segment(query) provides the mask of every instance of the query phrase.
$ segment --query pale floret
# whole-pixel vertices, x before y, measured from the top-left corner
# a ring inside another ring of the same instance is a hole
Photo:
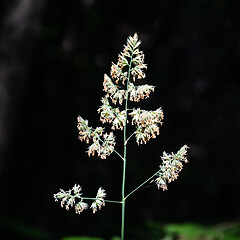
[[[160,167],[159,173],[158,174],[158,178],[155,180],[158,188],[162,188],[164,190],[163,191],[168,189],[166,185],[177,179],[183,167],[183,166],[182,162],[187,163],[188,163],[188,161],[186,157],[188,147],[189,146],[185,145],[175,154],[173,153],[169,154],[165,152],[163,152],[163,156],[161,158],[163,162],[159,167]]]
[[[115,140],[115,138],[112,132],[108,133],[110,134],[105,133],[103,136],[103,139],[101,145],[99,141],[99,140],[94,137],[93,140],[93,144],[90,145],[87,151],[87,152],[89,156],[93,155],[94,157],[96,151],[99,157],[103,159],[106,159],[107,156],[111,155],[114,150],[114,147],[116,143]]]
[[[135,33],[133,37],[131,35],[127,40],[127,44],[124,48],[123,52],[119,53],[118,60],[117,64],[112,63],[111,72],[111,76],[116,82],[117,84],[120,80],[124,85],[128,75],[128,68],[130,65],[130,63],[128,59],[130,58],[132,67],[131,66],[130,72],[133,78],[134,82],[136,78],[139,79],[145,78],[145,74],[142,69],[147,69],[147,65],[145,64],[144,63],[144,56],[143,52],[138,49],[141,43],[142,42],[138,40],[138,35]]]
[[[137,143],[140,144],[146,143],[152,138],[156,138],[157,134],[158,136],[160,132],[160,125],[162,125],[163,116],[163,112],[161,108],[158,109],[154,111],[150,111],[142,110],[139,107],[138,109],[134,109],[131,113],[128,114],[132,117],[132,124],[137,126],[136,127],[136,132],[135,130],[136,139]]]
[[[88,209],[88,204],[83,202],[79,202],[79,203],[75,205],[75,210],[76,214],[79,214],[83,211],[87,209]]]
[[[117,129],[121,129],[122,130],[125,124],[126,114],[126,110],[120,111],[119,108],[112,108],[107,98],[105,97],[101,99],[102,104],[98,110],[98,111],[100,114],[100,119],[102,122],[103,123],[107,122],[112,124],[112,128],[113,130]]]
[[[105,204],[104,198],[106,197],[106,193],[104,189],[100,187],[98,190],[96,197],[96,199],[92,204],[90,208],[94,211],[93,212],[94,214],[97,210],[101,210],[101,207],[106,205]]]
[[[70,205],[72,208],[75,204],[76,199],[81,199],[81,195],[83,194],[79,192],[83,189],[81,189],[80,185],[75,184],[73,188],[68,191],[65,191],[62,189],[59,190],[61,191],[56,194],[54,194],[55,201],[61,200],[61,207],[64,207],[65,205],[66,210],[69,210]]]
[[[88,120],[84,120],[81,116],[78,116],[77,121],[78,119],[78,123],[77,127],[79,131],[79,140],[84,141],[86,141],[88,143],[92,136],[92,131],[93,133],[92,127],[88,127]]]
[[[150,93],[154,91],[154,86],[145,84],[145,85],[136,86],[135,87],[133,83],[129,83],[128,91],[129,93],[129,99],[132,101],[138,102],[139,101],[142,99],[149,98]]]
[[[113,63],[112,62],[111,71],[111,77],[116,80],[114,81],[117,83],[120,81],[118,80],[122,81],[123,85],[124,83],[127,78],[127,72],[122,72],[122,68],[119,66]]]
[[[104,189],[103,189],[101,186],[98,190],[96,198],[105,198],[106,197],[106,193]]]
[[[98,156],[105,160],[107,156],[109,156],[114,151],[114,147],[116,143],[115,138],[112,132],[108,133],[110,134],[105,133],[104,136],[103,133],[104,129],[102,127],[98,127],[94,130],[93,128],[88,126],[88,121],[79,116],[78,119],[78,125],[77,125],[79,132],[79,138],[81,141],[85,140],[88,144],[90,139],[92,139],[93,143],[88,148],[87,152],[89,156],[93,155],[94,156],[96,151],[98,154]],[[101,138],[102,134],[103,136],[103,140]]]
[[[122,89],[119,89],[119,87],[113,83],[111,79],[105,74],[104,76],[104,80],[103,84],[104,88],[103,90],[107,93],[106,98],[110,97],[113,103],[116,104],[118,101],[120,105],[123,101],[126,97],[126,91]]]

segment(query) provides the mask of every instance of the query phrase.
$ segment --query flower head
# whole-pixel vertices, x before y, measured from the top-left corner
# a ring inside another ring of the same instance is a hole
[[[159,167],[160,167],[159,173],[158,174],[158,178],[155,180],[158,187],[158,188],[162,188],[163,190],[167,190],[167,184],[177,179],[183,167],[182,161],[183,162],[188,163],[188,161],[186,157],[187,152],[187,148],[190,148],[186,145],[185,145],[175,154],[173,153],[169,154],[165,152],[163,152],[163,156],[161,158],[163,162]]]
[[[101,210],[101,207],[104,206],[105,206],[105,202],[104,199],[106,195],[106,193],[104,189],[100,187],[98,190],[96,197],[96,199],[92,204],[90,208],[94,211],[92,212],[95,213],[98,209]]]
[[[107,76],[107,74],[104,74],[104,80],[103,84],[104,88],[103,90],[107,93],[106,98],[110,97],[113,103],[116,104],[118,101],[120,105],[123,101],[126,97],[126,91],[123,89],[119,89],[119,86],[115,85],[112,81],[110,77]]]
[[[154,91],[154,86],[149,85],[145,84],[145,85],[136,86],[132,83],[130,81],[128,89],[129,95],[129,99],[132,101],[138,102],[139,101],[142,99],[148,98],[150,94],[150,93]]]
[[[112,108],[110,104],[107,97],[106,96],[101,99],[102,104],[98,110],[98,111],[100,114],[100,119],[102,122],[103,123],[107,122],[112,124],[112,130],[119,129],[123,130],[123,128],[125,124],[126,112],[125,110],[121,111],[120,112],[119,108]]]
[[[137,143],[140,144],[146,143],[152,138],[156,138],[156,137],[160,132],[159,125],[162,125],[163,116],[163,112],[161,108],[158,109],[154,111],[150,111],[142,110],[139,107],[138,109],[134,109],[131,113],[128,114],[132,117],[132,124],[136,125],[136,132],[135,130],[136,139]]]
[[[75,204],[76,199],[82,199],[81,195],[83,194],[81,193],[80,193],[82,189],[80,186],[80,185],[75,184],[73,188],[68,191],[65,191],[62,189],[59,190],[61,191],[56,194],[54,194],[55,201],[61,200],[61,207],[64,207],[65,205],[66,210],[69,210],[70,205],[72,208]]]
[[[93,143],[89,146],[87,152],[89,156],[93,155],[93,156],[95,155],[95,151],[97,152],[98,156],[102,158],[102,159],[106,159],[107,156],[112,155],[110,154],[114,151],[115,143],[116,145],[114,134],[113,136],[113,132],[108,133],[110,134],[105,133],[103,136],[103,139],[101,143],[100,144],[100,140],[94,137],[93,139]]]
[[[75,184],[73,188],[68,191],[64,191],[63,189],[60,189],[60,193],[54,194],[55,201],[61,200],[61,207],[65,206],[66,210],[69,210],[69,207],[74,207],[75,209],[76,214],[79,214],[85,210],[88,209],[88,204],[82,201],[85,199],[90,199],[82,197],[82,193],[80,193],[81,189],[80,185]],[[105,206],[105,200],[106,194],[105,190],[101,187],[97,190],[97,194],[95,198],[95,201],[92,203],[90,208],[92,209],[94,214],[97,210],[100,210],[102,206]],[[76,200],[80,200],[77,202],[76,204]]]
[[[147,68],[146,64],[144,64],[144,55],[142,51],[139,51],[139,47],[141,43],[142,42],[138,40],[138,35],[135,33],[133,37],[131,36],[127,39],[127,43],[123,50],[118,56],[118,60],[117,64],[112,63],[111,72],[111,77],[117,82],[122,81],[122,84],[125,84],[125,80],[127,79],[128,74],[128,70],[129,69],[125,68],[130,66],[130,60],[132,65],[130,72],[133,78],[134,82],[136,78],[140,79],[145,78],[145,74],[142,70]]]
[[[88,204],[81,201],[82,202],[77,203],[75,206],[75,210],[76,214],[79,214],[86,209],[88,209]]]
[[[114,147],[116,143],[115,140],[115,136],[114,138],[113,132],[103,134],[104,130],[105,129],[101,127],[97,127],[96,129],[92,129],[94,128],[88,126],[88,121],[79,116],[78,119],[78,125],[77,125],[79,132],[79,138],[81,141],[85,140],[88,144],[90,139],[92,139],[93,143],[88,148],[87,152],[89,156],[93,155],[94,156],[96,151],[99,154],[97,155],[103,159],[105,159],[107,155],[108,156],[114,151]],[[109,112],[108,110],[106,114],[110,113]],[[109,120],[109,115],[108,118],[108,122]],[[101,138],[102,135],[103,141]]]

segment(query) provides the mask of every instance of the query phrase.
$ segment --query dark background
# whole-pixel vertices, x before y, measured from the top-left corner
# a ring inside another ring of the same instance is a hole
[[[190,146],[188,158],[190,162],[184,169],[177,181],[170,184],[168,191],[158,190],[154,184],[147,186],[130,198],[126,206],[126,237],[130,239],[149,239],[147,223],[150,219],[159,223],[190,222],[205,224],[214,224],[239,220],[240,210],[239,186],[240,180],[239,142],[240,130],[240,86],[239,82],[240,24],[238,1],[217,0],[187,1],[161,1],[53,0],[49,1],[9,0],[0,2],[0,166],[1,239],[36,239],[33,237],[23,236],[24,228],[39,234],[39,239],[51,238],[56,239],[69,235],[88,235],[108,238],[120,233],[121,205],[109,204],[94,215],[89,211],[85,211],[79,216],[60,208],[59,203],[54,203],[53,194],[61,188],[67,190],[77,183],[81,185],[85,196],[94,197],[99,186],[106,188],[108,199],[121,200],[121,186],[122,162],[114,153],[106,161],[95,157],[89,158],[85,152],[87,145],[78,141],[77,116],[80,115],[94,127],[99,126],[99,117],[96,111],[100,104],[100,99],[104,94],[102,90],[103,75],[110,72],[111,62],[117,62],[117,55],[122,49],[128,36],[137,32],[142,42],[141,49],[145,54],[148,68],[144,82],[156,86],[155,92],[151,94],[150,98],[141,102],[143,108],[154,110],[162,105],[165,116],[160,136],[147,144],[138,146],[133,138],[129,144],[127,168],[126,191],[127,193],[154,173],[158,168],[162,151],[175,152],[185,144]],[[119,144],[117,148],[121,153],[121,133],[117,133]]]

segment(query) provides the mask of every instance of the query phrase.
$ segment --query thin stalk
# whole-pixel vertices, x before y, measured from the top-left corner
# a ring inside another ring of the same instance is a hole
[[[105,202],[116,203],[121,204],[122,202],[121,201],[117,201],[107,200],[104,199]],[[85,197],[81,197],[82,199],[91,200],[95,200],[98,198],[91,198]]]
[[[125,198],[125,200],[132,194],[140,188],[150,180],[156,175],[158,174],[159,170],[155,173],[149,178],[141,184],[128,194]]]
[[[122,215],[121,230],[121,240],[124,240],[124,232],[125,216],[125,184],[126,168],[126,158],[123,162],[123,174],[122,189]]]
[[[127,143],[131,137],[135,134],[135,130],[128,138],[125,143],[126,145]]]
[[[114,151],[123,161],[124,159],[121,154],[120,154],[115,150]]]
[[[128,94],[128,89],[130,78],[131,71],[131,67],[132,61],[133,53],[132,51],[130,62],[128,71],[127,84],[126,93],[127,93],[125,102],[125,106],[126,116],[124,128],[124,151],[123,168],[122,185],[122,213],[121,230],[121,240],[124,240],[124,234],[125,216],[125,187],[126,169],[126,163],[127,145],[126,141],[127,139],[127,120]]]

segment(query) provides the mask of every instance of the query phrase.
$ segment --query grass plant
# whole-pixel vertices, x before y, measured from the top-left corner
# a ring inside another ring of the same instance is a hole
[[[169,154],[163,151],[162,163],[154,174],[141,184],[129,193],[125,194],[125,185],[127,162],[127,148],[129,140],[134,136],[137,144],[146,144],[150,139],[155,138],[159,135],[164,116],[163,111],[161,107],[153,111],[149,111],[139,108],[129,108],[129,102],[138,102],[149,97],[150,94],[155,90],[154,86],[146,84],[139,84],[145,77],[144,71],[148,68],[144,61],[144,53],[139,49],[141,42],[138,38],[138,36],[135,32],[134,36],[129,36],[123,50],[118,56],[118,63],[112,63],[110,74],[110,78],[107,74],[104,75],[103,90],[106,94],[101,100],[101,105],[98,110],[101,122],[110,124],[112,131],[107,133],[102,126],[94,128],[88,125],[88,121],[80,116],[77,119],[78,123],[77,127],[79,131],[79,139],[86,142],[89,146],[87,152],[88,156],[94,156],[96,153],[100,158],[105,159],[115,152],[122,162],[122,200],[116,201],[106,199],[106,191],[100,186],[97,192],[96,197],[92,198],[82,196],[82,189],[80,185],[76,184],[68,191],[61,190],[54,197],[56,201],[60,200],[61,206],[69,210],[70,207],[74,207],[77,214],[89,208],[87,201],[92,201],[90,208],[94,213],[102,208],[106,202],[120,204],[122,208],[121,233],[121,240],[124,240],[125,210],[126,200],[146,183],[154,181],[158,189],[167,190],[168,184],[178,178],[179,172],[183,169],[183,164],[188,162],[186,157],[188,146],[186,145],[182,146],[178,152]],[[122,130],[123,132],[123,155],[115,150],[116,141],[113,131]],[[127,127],[130,123],[135,126],[135,131],[129,134]]]

